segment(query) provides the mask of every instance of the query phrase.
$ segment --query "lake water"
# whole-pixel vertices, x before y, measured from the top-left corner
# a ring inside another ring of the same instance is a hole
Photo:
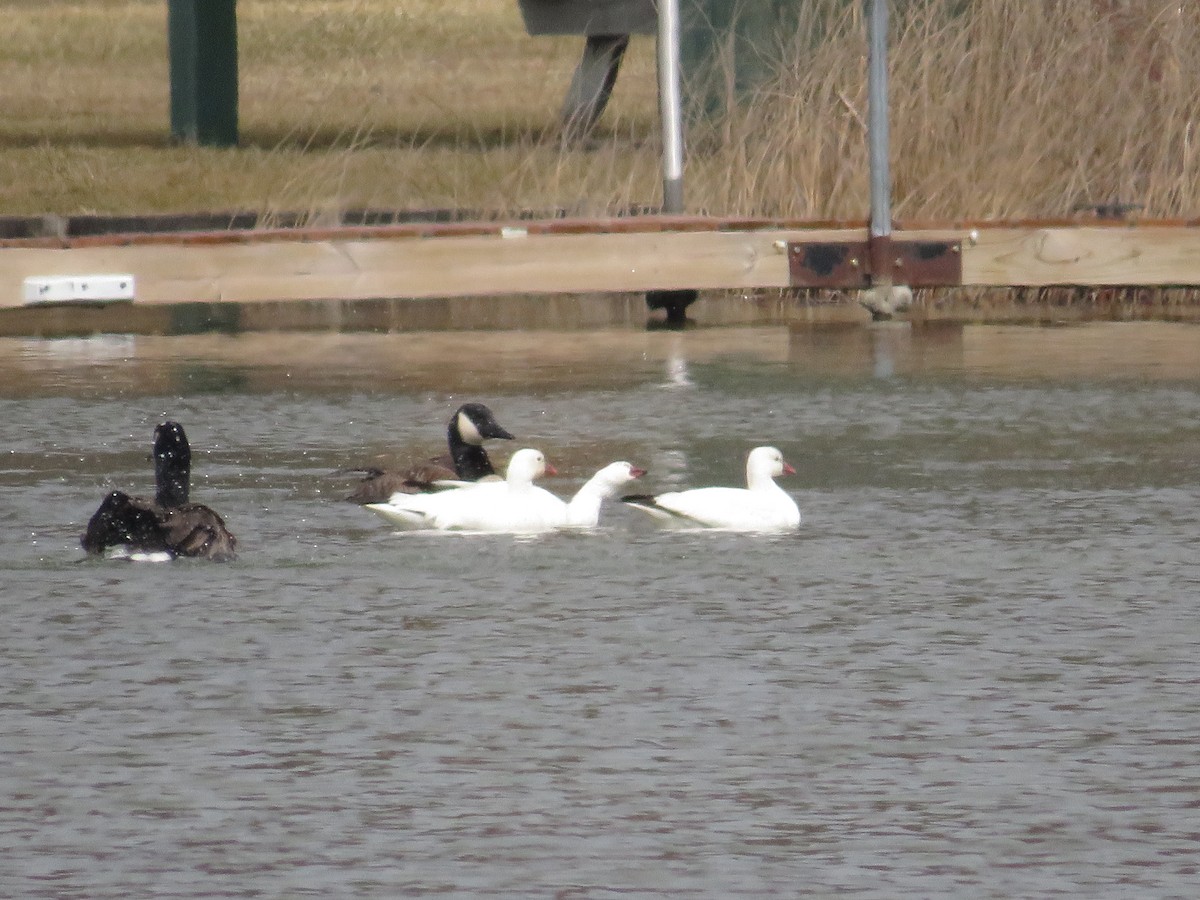
[[[1057,328],[734,329],[675,333],[264,335],[0,342],[0,672],[5,688],[0,733],[0,895],[14,897],[746,896],[1194,898],[1200,884],[1200,331],[1196,326],[1115,324]],[[798,535],[659,534],[626,508],[607,509],[599,532],[527,538],[395,534],[368,512],[338,500],[351,486],[338,467],[441,453],[448,414],[465,399],[485,401],[522,445],[542,448],[563,474],[546,485],[565,496],[602,464],[622,457],[650,469],[646,489],[739,482],[747,448],[778,444],[799,473],[783,481],[805,514]],[[237,563],[132,564],[84,558],[77,536],[107,489],[151,490],[150,434],[165,416],[183,422],[193,443],[194,498],[218,508],[241,542]]]

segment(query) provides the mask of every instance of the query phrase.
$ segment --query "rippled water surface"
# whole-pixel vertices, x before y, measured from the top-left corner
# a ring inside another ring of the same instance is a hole
[[[1200,874],[1200,329],[1130,324],[1056,328],[740,330],[659,333],[225,336],[0,342],[0,670],[5,688],[0,733],[0,894],[11,897],[520,895],[524,896],[1196,897]],[[650,469],[646,488],[737,482],[749,446],[777,443],[800,472],[784,482],[805,513],[800,533],[785,537],[655,533],[628,508],[607,509],[600,532],[526,539],[399,534],[340,498],[351,484],[338,467],[441,453],[448,414],[466,398],[487,402],[522,445],[542,448],[563,474],[546,485],[565,495],[602,464],[623,457]],[[240,538],[241,559],[229,565],[84,560],[77,535],[108,488],[152,490],[148,451],[152,426],[166,416],[184,422],[193,445],[194,497],[217,508]]]

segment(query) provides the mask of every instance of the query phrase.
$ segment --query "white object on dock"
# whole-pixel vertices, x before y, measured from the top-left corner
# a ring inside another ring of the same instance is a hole
[[[105,302],[134,300],[134,276],[130,274],[97,274],[93,275],[52,276],[32,276],[24,279],[24,303],[31,304],[80,301]]]

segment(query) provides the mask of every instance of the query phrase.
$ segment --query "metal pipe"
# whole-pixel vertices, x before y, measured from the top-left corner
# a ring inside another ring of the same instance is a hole
[[[891,232],[891,190],[889,156],[888,81],[887,55],[888,0],[866,0],[870,5],[869,17],[868,96],[868,131],[870,178],[870,234],[872,238],[889,236]]]
[[[680,213],[684,211],[683,192],[683,132],[680,75],[680,31],[679,0],[658,0],[657,61],[660,114],[662,122],[663,166],[663,212]]]

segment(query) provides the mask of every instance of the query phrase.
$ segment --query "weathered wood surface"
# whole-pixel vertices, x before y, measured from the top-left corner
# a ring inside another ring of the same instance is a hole
[[[136,278],[138,304],[451,297],[646,291],[656,289],[745,290],[788,287],[787,241],[864,240],[864,228],[691,218],[652,219],[529,223],[505,227],[495,223],[413,228],[359,228],[15,240],[0,242],[0,307],[22,306],[21,285],[28,276],[130,273]],[[963,241],[963,284],[976,286],[1123,285],[1156,286],[1200,285],[1200,227],[1194,223],[1083,225],[1036,223],[897,229],[895,238]]]
[[[491,234],[412,238],[322,236],[310,240],[196,241],[114,243],[73,241],[69,247],[0,247],[0,305],[20,305],[20,286],[27,276],[114,273],[134,274],[138,302],[307,300],[593,292],[635,292],[656,289],[730,289],[787,286],[787,258],[782,243],[797,237],[799,232],[775,230],[722,232],[568,233],[540,234],[514,228]],[[839,231],[816,231],[817,239],[835,239]]]
[[[1105,286],[1200,285],[1200,226],[1166,224],[1122,227],[982,227],[973,230],[979,236],[974,244],[963,246],[963,284],[986,286],[1045,286],[1061,284]]]

